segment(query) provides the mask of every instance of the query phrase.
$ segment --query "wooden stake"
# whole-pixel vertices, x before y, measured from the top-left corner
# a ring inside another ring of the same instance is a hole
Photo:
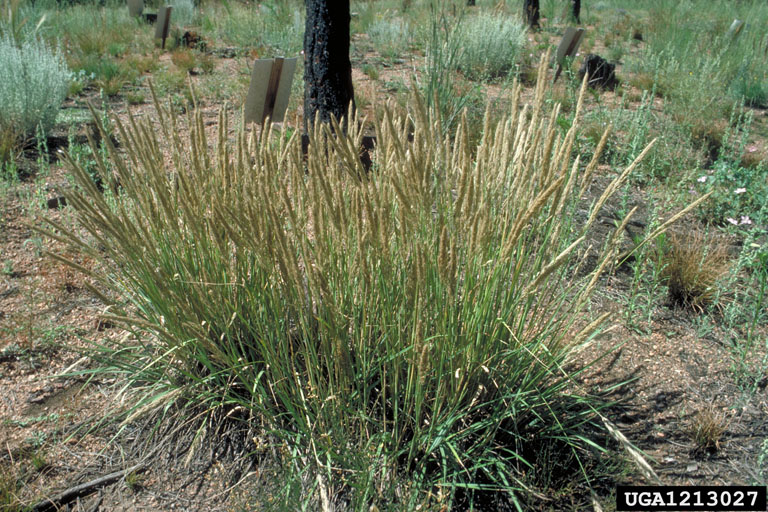
[[[556,72],[554,79],[555,83],[562,71],[563,64],[566,58],[574,56],[583,38],[585,30],[581,28],[576,29],[572,27],[568,27],[558,48],[556,56],[558,66]]]
[[[127,3],[129,11],[129,15],[133,17],[138,17],[142,14],[144,6],[144,0],[127,0]]]
[[[170,22],[172,6],[162,6],[158,12],[158,18],[155,30],[155,39],[162,39],[162,49],[165,49],[166,40],[169,33]]]
[[[293,77],[297,64],[297,59],[279,57],[274,59],[261,59],[255,61],[251,74],[251,79],[244,107],[245,122],[263,124],[268,117],[273,122],[282,122],[288,105]]]
[[[269,116],[270,120],[273,117],[275,104],[277,96],[278,88],[283,66],[284,58],[282,57],[276,57],[273,62],[267,89],[261,123],[264,123]]]

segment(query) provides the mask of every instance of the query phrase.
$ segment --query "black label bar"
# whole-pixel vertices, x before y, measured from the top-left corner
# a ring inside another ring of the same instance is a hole
[[[766,512],[766,486],[617,486],[616,501],[616,512],[645,511],[743,511]]]

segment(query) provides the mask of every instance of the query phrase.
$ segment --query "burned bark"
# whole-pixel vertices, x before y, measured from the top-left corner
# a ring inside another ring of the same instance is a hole
[[[524,0],[524,18],[528,26],[532,28],[539,27],[540,9],[539,4],[539,0]]]
[[[323,122],[329,122],[332,116],[339,120],[344,119],[351,104],[354,109],[354,96],[350,57],[350,0],[305,0],[306,8],[306,20],[304,40],[305,80],[304,113],[305,129],[312,125],[317,117]]]

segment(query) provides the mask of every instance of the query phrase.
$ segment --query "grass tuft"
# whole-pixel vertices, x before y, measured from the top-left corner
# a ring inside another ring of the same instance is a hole
[[[666,251],[662,256],[662,276],[668,287],[670,297],[674,303],[702,312],[709,306],[713,305],[719,294],[717,285],[729,272],[730,260],[727,245],[722,241],[706,238],[702,232],[695,230],[685,235],[671,233]]]
[[[720,448],[720,442],[727,429],[727,422],[724,414],[715,410],[712,406],[701,410],[696,413],[691,422],[689,429],[689,433],[695,444],[695,451],[702,453],[712,453],[717,452]]]

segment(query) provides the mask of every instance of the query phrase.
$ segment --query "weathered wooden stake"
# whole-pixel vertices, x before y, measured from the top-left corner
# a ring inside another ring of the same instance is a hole
[[[158,12],[158,19],[155,28],[155,39],[162,39],[161,48],[165,49],[166,40],[169,33],[171,13],[172,11],[172,6],[162,6]]]
[[[286,59],[282,57],[272,59],[260,59],[255,62],[251,76],[251,81],[245,103],[245,123],[255,122],[263,125],[268,118],[273,122],[282,122],[287,108],[293,76],[297,63],[297,59]]]
[[[144,6],[144,0],[127,0],[128,9],[129,11],[129,15],[133,17],[138,17],[142,14]]]
[[[734,19],[727,33],[729,37],[734,38],[739,35],[745,24],[743,20]]]
[[[557,81],[562,71],[562,67],[566,58],[575,56],[575,55],[582,40],[585,30],[581,28],[568,27],[558,47],[556,55],[557,69],[555,74],[554,81]]]
[[[539,27],[540,11],[539,0],[524,0],[523,5],[524,14],[524,18],[526,22],[529,27],[534,28]]]
[[[275,104],[278,92],[278,87],[282,71],[284,60],[281,56],[274,59],[272,66],[265,99],[261,122],[263,124],[269,116],[269,118],[273,117]]]

